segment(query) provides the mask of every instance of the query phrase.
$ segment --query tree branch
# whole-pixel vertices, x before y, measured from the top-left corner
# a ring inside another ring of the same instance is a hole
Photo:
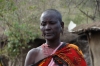
[[[82,13],[88,17],[93,20],[95,20],[95,14],[94,16],[90,15],[89,15],[80,9],[79,9]]]

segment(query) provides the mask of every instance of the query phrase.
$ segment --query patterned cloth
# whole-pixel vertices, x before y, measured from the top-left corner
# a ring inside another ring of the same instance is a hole
[[[53,58],[53,59],[55,62],[56,64],[57,62],[58,66],[64,64],[68,65],[67,64],[69,65],[67,66],[87,66],[87,65],[83,57],[82,51],[75,45],[73,44],[68,44],[66,45],[62,48],[61,49],[56,51],[55,53],[49,56],[43,60],[37,65],[40,66],[48,66],[48,65],[50,62],[52,58]]]
[[[48,46],[47,44],[43,44],[42,47],[42,48],[44,52],[44,54],[46,57],[51,55],[55,53],[59,47],[63,44],[63,42],[61,42],[58,46],[58,47],[57,47],[54,49],[53,49],[49,47]],[[48,65],[49,66],[59,66],[56,64],[55,63],[53,60],[53,57]]]

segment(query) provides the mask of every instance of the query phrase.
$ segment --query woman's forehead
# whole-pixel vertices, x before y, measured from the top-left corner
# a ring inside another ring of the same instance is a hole
[[[46,19],[50,20],[53,19],[58,20],[58,18],[56,14],[54,14],[50,13],[52,14],[44,13],[41,15],[41,20],[46,20],[44,19],[48,20]]]

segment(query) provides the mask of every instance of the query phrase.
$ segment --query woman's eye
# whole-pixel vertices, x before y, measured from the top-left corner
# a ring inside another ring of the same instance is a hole
[[[47,24],[45,23],[41,23],[42,26],[45,26]]]

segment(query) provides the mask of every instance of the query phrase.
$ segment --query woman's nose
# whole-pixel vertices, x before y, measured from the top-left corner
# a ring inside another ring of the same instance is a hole
[[[50,30],[51,28],[51,27],[48,23],[45,28],[46,30]]]

